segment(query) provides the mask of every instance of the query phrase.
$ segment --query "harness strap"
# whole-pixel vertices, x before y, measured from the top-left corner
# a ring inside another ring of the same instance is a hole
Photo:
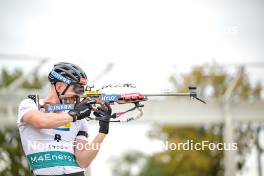
[[[85,176],[84,173],[85,172],[79,172],[75,173],[68,174],[58,175],[51,175],[54,176]],[[50,175],[35,175],[38,176],[52,176]]]

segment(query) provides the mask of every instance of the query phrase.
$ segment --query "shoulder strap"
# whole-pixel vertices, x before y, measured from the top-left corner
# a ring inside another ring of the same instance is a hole
[[[29,97],[28,98],[33,100],[36,104],[38,108],[39,110],[40,108],[39,99],[39,95],[35,94],[34,95],[32,94],[27,96]]]

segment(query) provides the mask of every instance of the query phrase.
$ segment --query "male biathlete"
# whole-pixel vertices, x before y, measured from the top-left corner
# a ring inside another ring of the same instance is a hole
[[[69,63],[62,62],[55,65],[48,77],[50,84],[50,91],[46,98],[38,100],[37,97],[31,96],[20,103],[18,113],[18,119],[17,123],[19,130],[23,148],[31,169],[34,175],[39,176],[51,175],[54,176],[58,175],[71,176],[84,176],[84,168],[87,168],[94,159],[98,153],[100,144],[102,143],[109,131],[109,120],[111,113],[111,109],[100,108],[93,114],[105,120],[99,121],[99,132],[92,142],[88,144],[87,121],[83,118],[90,116],[91,110],[91,105],[88,103],[79,102],[78,96],[83,93],[87,78],[85,73],[79,66]],[[73,109],[69,110],[59,111],[56,107],[51,105],[61,104],[65,103],[62,95],[73,97],[66,100],[67,102],[75,105]],[[48,108],[46,107],[53,107],[53,109]]]

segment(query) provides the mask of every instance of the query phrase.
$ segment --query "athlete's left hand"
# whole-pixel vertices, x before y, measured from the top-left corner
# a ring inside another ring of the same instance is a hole
[[[102,107],[98,107],[96,111],[93,113],[97,118],[99,120],[99,124],[100,128],[99,129],[99,133],[101,133],[108,134],[109,130],[109,123],[111,116],[112,110],[109,105],[109,107],[104,107],[100,106]]]

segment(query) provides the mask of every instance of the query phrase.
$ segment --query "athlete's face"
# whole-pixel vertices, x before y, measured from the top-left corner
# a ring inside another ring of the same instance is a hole
[[[78,87],[78,85],[76,89],[76,85],[70,85],[62,97],[66,97],[68,98],[63,98],[63,103],[68,103],[75,104],[76,102],[76,97],[78,97],[84,92],[78,91],[75,90],[81,90],[79,89],[81,88],[77,89]],[[56,87],[59,93],[62,94],[66,88],[67,86],[68,85],[60,82],[59,81],[56,85]]]
[[[67,91],[66,91],[65,95],[70,96],[80,96],[81,94],[80,93],[75,91],[75,85],[70,85]]]
[[[75,104],[76,102],[76,97],[78,97],[82,94],[81,93],[76,91],[76,86],[74,85],[70,85],[68,89],[65,94],[65,95],[69,97],[70,98],[66,98],[64,101],[64,103],[68,103]]]

